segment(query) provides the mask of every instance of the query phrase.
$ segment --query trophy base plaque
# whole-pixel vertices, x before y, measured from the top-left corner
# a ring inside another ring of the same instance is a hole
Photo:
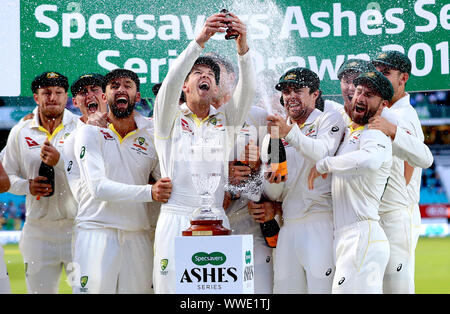
[[[192,220],[190,228],[182,232],[182,236],[214,236],[231,235],[231,231],[223,226],[222,225],[222,220]]]

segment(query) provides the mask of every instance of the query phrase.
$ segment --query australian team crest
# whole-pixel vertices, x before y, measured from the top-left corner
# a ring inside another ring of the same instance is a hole
[[[88,282],[88,276],[81,276],[80,279],[80,286],[81,284],[80,292],[86,292],[88,291],[88,287],[87,289],[86,286]]]
[[[149,146],[148,142],[145,137],[139,136],[134,139],[131,149],[132,149],[142,154],[147,155],[148,146]]]

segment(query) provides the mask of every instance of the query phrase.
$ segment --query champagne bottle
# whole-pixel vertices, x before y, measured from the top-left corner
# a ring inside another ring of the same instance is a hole
[[[54,194],[55,182],[55,176],[54,169],[53,167],[48,165],[42,161],[39,168],[39,176],[42,176],[47,178],[47,180],[42,182],[42,183],[46,183],[51,185],[51,192],[45,197],[49,197],[53,195]]]
[[[272,248],[275,248],[277,244],[277,241],[280,228],[275,218],[272,218],[272,219],[260,224],[260,228],[263,236],[267,245]],[[260,200],[255,203],[259,204],[263,204],[266,200],[262,195],[260,199]]]
[[[240,34],[236,31],[230,26],[228,26],[225,37],[226,40],[229,40],[237,38],[239,35]],[[228,13],[229,11],[227,9],[223,9],[219,12],[227,14],[227,17],[231,17],[230,16]],[[226,23],[227,25],[230,23]]]
[[[274,248],[275,248],[277,244],[278,236],[280,229],[278,223],[275,218],[260,224],[261,231],[264,237],[266,243],[269,247]]]
[[[280,138],[271,138],[268,133],[263,140],[261,151],[261,159],[265,162],[269,164],[269,172],[274,172],[276,175],[281,174],[281,180],[284,180],[287,174],[287,170],[286,153],[283,142]]]

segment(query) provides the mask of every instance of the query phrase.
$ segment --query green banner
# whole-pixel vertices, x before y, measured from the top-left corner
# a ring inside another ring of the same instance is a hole
[[[117,67],[133,69],[140,76],[143,97],[152,97],[151,87],[164,79],[170,65],[201,29],[206,18],[224,8],[237,14],[247,25],[249,41],[259,79],[277,80],[284,71],[295,66],[305,66],[318,73],[322,81],[321,89],[325,95],[340,94],[339,84],[336,74],[339,67],[346,59],[354,57],[368,59],[383,50],[392,49],[401,50],[409,56],[413,65],[412,76],[406,87],[410,91],[443,90],[450,87],[449,64],[450,4],[445,0],[354,1],[268,0],[213,1],[209,0],[188,1],[114,0],[22,0],[20,6],[20,96],[31,96],[30,83],[36,75],[49,69],[68,75],[70,82],[83,73],[96,72],[104,74]],[[224,40],[223,35],[216,35],[207,45],[205,51],[214,51],[236,61],[234,42]],[[5,0],[13,5],[18,0]]]

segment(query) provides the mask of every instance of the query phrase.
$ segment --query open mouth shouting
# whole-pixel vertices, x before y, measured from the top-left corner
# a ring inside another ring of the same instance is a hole
[[[367,108],[367,106],[363,104],[359,103],[356,103],[354,109],[356,113],[360,114],[364,114],[366,112]]]
[[[200,83],[198,87],[200,90],[209,91],[210,87],[210,84],[207,82],[204,81],[200,82]]]
[[[88,110],[89,113],[95,113],[98,109],[98,104],[95,102],[91,102],[87,104],[86,105],[86,106]]]
[[[127,108],[128,104],[128,97],[124,95],[118,95],[117,97],[116,95],[115,101],[118,108]]]

